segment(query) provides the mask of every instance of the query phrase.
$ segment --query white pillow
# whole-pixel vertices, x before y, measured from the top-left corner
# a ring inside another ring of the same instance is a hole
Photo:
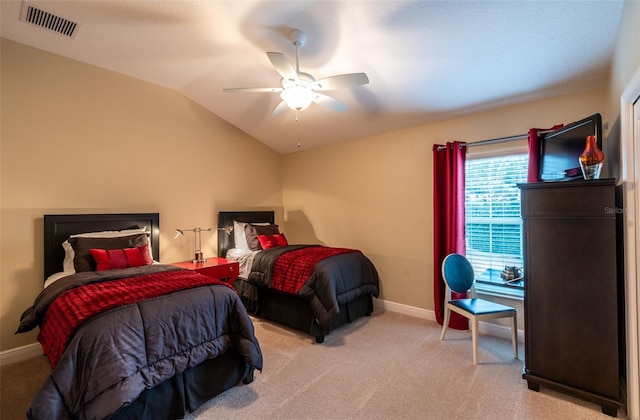
[[[244,222],[240,222],[234,221],[234,227],[233,231],[234,235],[235,248],[243,250],[249,250],[248,246],[244,232],[244,226],[247,224]]]
[[[145,227],[138,229],[132,229],[117,231],[110,231],[90,232],[70,235],[70,238],[80,237],[91,238],[111,238],[127,236],[144,233],[148,233]],[[67,239],[62,245],[65,252],[65,257],[63,263],[63,271],[66,273],[75,273],[74,261],[75,253]],[[148,251],[151,259],[153,262],[153,254],[150,235],[148,237]]]
[[[233,228],[234,236],[234,240],[235,244],[234,248],[244,250],[250,250],[246,240],[244,229],[247,222],[239,222],[234,220],[234,230]],[[257,222],[255,223],[251,223],[252,225],[263,226],[267,226],[272,223],[266,222]]]
[[[44,288],[46,288],[53,283],[59,279],[75,273],[76,272],[58,272],[48,277],[44,284]]]

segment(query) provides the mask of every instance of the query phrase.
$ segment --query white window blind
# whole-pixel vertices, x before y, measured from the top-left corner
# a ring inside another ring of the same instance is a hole
[[[466,160],[465,218],[466,226],[466,256],[473,265],[478,283],[489,283],[493,285],[514,288],[523,288],[523,281],[507,282],[500,276],[505,267],[516,267],[521,270],[523,266],[522,233],[522,224],[520,212],[520,191],[516,184],[526,182],[528,159],[527,154],[513,154],[515,155],[485,157]]]

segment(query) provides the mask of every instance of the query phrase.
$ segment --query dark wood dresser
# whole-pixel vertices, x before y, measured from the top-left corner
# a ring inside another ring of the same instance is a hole
[[[624,302],[622,268],[622,245],[620,192],[613,179],[521,184],[521,209],[524,227],[525,319],[525,364],[523,375],[530,389],[537,391],[541,385],[600,404],[604,413],[615,417],[621,404],[625,372],[624,351]]]

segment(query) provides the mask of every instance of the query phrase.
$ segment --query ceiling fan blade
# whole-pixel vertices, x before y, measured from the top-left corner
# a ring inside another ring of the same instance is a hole
[[[369,83],[369,79],[365,73],[352,73],[350,74],[345,74],[327,77],[328,78],[321,79],[311,84],[309,87],[314,90],[329,90],[343,88],[348,88],[363,85]]]
[[[324,107],[332,110],[337,112],[341,112],[347,109],[348,107],[346,104],[332,97],[322,94],[316,92],[317,96],[314,102]]]
[[[272,116],[276,116],[282,114],[285,110],[290,109],[285,101],[281,101],[272,112]]]
[[[222,90],[225,92],[280,92],[284,89],[275,87],[273,88],[226,88]]]
[[[286,57],[282,53],[274,52],[267,52],[269,59],[274,67],[283,78],[289,80],[298,80],[298,75],[296,70]]]

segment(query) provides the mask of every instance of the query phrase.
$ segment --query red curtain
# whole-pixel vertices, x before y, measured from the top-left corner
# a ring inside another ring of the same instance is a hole
[[[463,142],[450,142],[445,145],[433,145],[433,156],[434,234],[434,295],[436,319],[439,324],[443,324],[444,312],[444,297],[446,289],[441,272],[442,262],[447,255],[454,252],[465,256],[465,210],[464,206],[466,149]],[[452,312],[449,327],[457,329],[468,329],[468,319]],[[453,293],[453,298],[465,298],[465,295]]]
[[[564,125],[560,124],[561,125],[556,125],[550,129],[543,129],[533,128],[529,130],[529,137],[528,141],[529,147],[529,158],[528,169],[527,182],[531,183],[540,181],[539,175],[540,167],[540,132],[543,131],[555,130],[560,128]]]

